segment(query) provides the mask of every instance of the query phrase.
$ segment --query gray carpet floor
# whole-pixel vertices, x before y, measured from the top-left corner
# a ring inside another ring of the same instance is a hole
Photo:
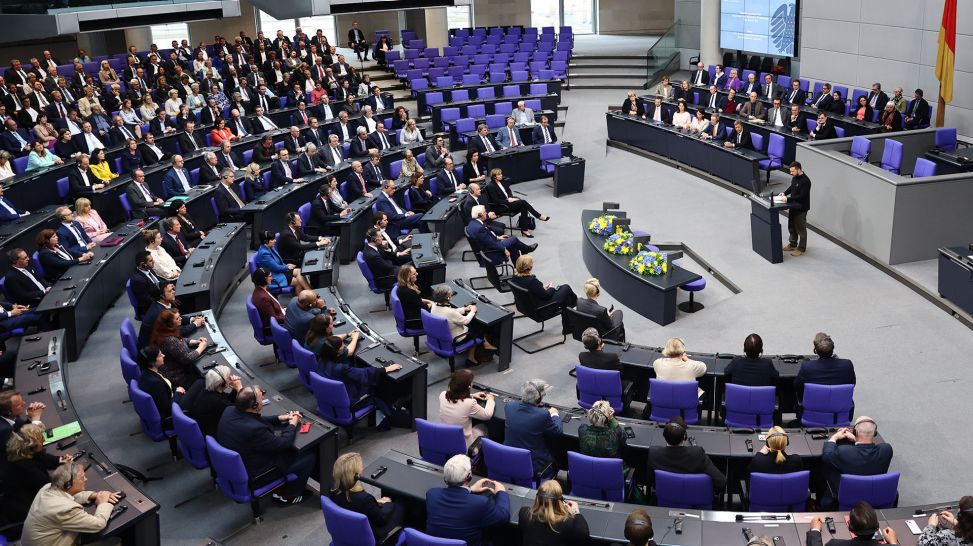
[[[753,331],[763,336],[767,353],[809,353],[814,333],[824,330],[835,338],[837,354],[855,361],[859,385],[856,392],[857,413],[872,416],[895,451],[892,469],[903,473],[899,489],[903,505],[954,499],[969,492],[967,484],[952,475],[970,463],[970,441],[960,432],[970,425],[973,401],[968,393],[973,337],[968,329],[896,281],[830,242],[811,235],[808,254],[772,266],[750,250],[748,200],[677,169],[605,146],[606,133],[603,118],[607,104],[620,104],[625,92],[575,90],[564,94],[567,125],[561,138],[574,144],[575,154],[587,160],[585,193],[555,199],[542,179],[517,186],[537,208],[553,218],[536,230],[536,272],[542,280],[569,284],[578,292],[589,275],[581,263],[579,210],[598,207],[602,201],[620,201],[628,211],[635,227],[651,232],[655,240],[683,241],[743,290],[734,295],[706,274],[708,287],[696,298],[707,307],[694,315],[679,313],[674,323],[662,328],[614,301],[625,312],[627,332],[633,341],[661,346],[670,337],[684,338],[690,351],[741,351],[744,338]],[[138,420],[128,403],[118,366],[118,324],[132,312],[124,296],[106,314],[77,362],[72,364],[72,397],[86,425],[112,460],[132,466],[166,478],[145,486],[146,492],[160,503],[163,540],[165,544],[194,545],[203,537],[228,538],[230,544],[327,544],[327,535],[317,500],[309,497],[298,507],[269,506],[262,526],[249,525],[249,507],[232,503],[210,487],[208,473],[169,460],[167,445],[152,443],[139,433]],[[580,345],[571,342],[529,357],[515,349],[511,369],[500,374],[493,363],[476,370],[478,381],[506,390],[515,390],[527,379],[541,376],[556,387],[549,400],[563,404],[575,404],[574,381],[566,373],[574,364]],[[272,350],[255,344],[244,311],[244,298],[253,288],[245,280],[228,303],[219,325],[239,356],[254,366],[272,360]],[[362,453],[366,463],[391,448],[417,453],[415,435],[401,429],[387,433],[365,432],[349,447]],[[338,288],[354,309],[374,309],[382,298],[369,292],[355,265],[344,266]],[[257,381],[285,388],[297,386],[296,372],[280,366],[260,367]],[[466,243],[459,243],[448,256],[448,278],[467,278],[480,272],[458,258]],[[368,314],[369,325],[393,341],[398,341],[391,313]],[[426,357],[430,364],[430,384],[446,378],[449,369],[444,360]],[[313,398],[299,387],[285,393],[307,408],[313,408]],[[428,388],[429,414],[435,419],[441,382]],[[529,321],[516,321],[517,335],[533,328]],[[199,492],[202,496],[176,509],[173,505]],[[487,292],[493,298],[506,302],[510,297]],[[787,183],[786,178],[775,174],[775,183]]]

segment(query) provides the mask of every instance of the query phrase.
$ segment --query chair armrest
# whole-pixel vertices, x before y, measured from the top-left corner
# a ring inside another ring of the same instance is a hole
[[[749,482],[744,478],[740,480],[740,491],[741,499],[746,507],[749,503]]]
[[[620,325],[615,327],[614,327],[607,331],[603,334],[600,336],[603,338],[608,338],[613,337],[613,334],[615,334],[624,326]]]
[[[357,400],[351,404],[350,409],[353,411],[357,410],[371,402],[373,395],[367,394],[362,396]]]
[[[476,339],[474,336],[470,335],[470,331],[468,331],[456,336],[452,340],[452,344],[454,348],[460,343],[471,340]],[[464,338],[461,342],[461,338]]]
[[[413,329],[422,329],[423,327],[421,319],[405,319],[405,327]]]
[[[393,546],[396,544],[396,540],[399,534],[403,530],[403,526],[396,526],[391,529],[385,536],[380,538],[376,538],[376,543],[382,546]]]
[[[553,467],[553,463],[554,462],[550,463],[539,472],[534,475],[535,482],[539,482]]]

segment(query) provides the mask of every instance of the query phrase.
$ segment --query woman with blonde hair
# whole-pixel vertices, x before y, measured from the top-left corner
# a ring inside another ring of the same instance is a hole
[[[749,466],[750,474],[756,473],[781,474],[803,471],[803,461],[799,455],[786,453],[786,449],[789,443],[789,438],[787,432],[779,426],[775,426],[768,430],[764,446],[754,455]]]
[[[577,502],[564,499],[561,485],[555,480],[547,480],[540,485],[532,506],[521,508],[519,514],[519,526],[523,539],[522,546],[562,546],[587,544],[590,536],[587,522],[579,510]]]
[[[459,369],[451,375],[447,389],[439,394],[439,412],[440,422],[451,425],[458,425],[463,427],[466,444],[468,448],[480,437],[487,435],[487,428],[485,424],[472,425],[473,420],[486,421],[493,417],[495,406],[495,399],[493,394],[484,392],[471,393],[474,379],[474,373],[467,369]],[[481,407],[479,401],[486,402]]]
[[[160,231],[156,229],[148,229],[143,232],[143,241],[146,245],[146,249],[153,258],[154,262],[153,272],[162,279],[169,281],[174,281],[180,275],[181,270],[173,259],[161,245],[162,240],[162,236]]]
[[[406,149],[403,154],[403,158],[400,170],[400,175],[396,181],[396,185],[406,185],[410,183],[414,173],[419,172],[423,172],[423,168],[421,167],[410,149]]]
[[[6,522],[19,522],[24,521],[35,496],[42,487],[51,481],[49,471],[57,468],[58,464],[68,462],[72,455],[63,455],[59,458],[44,451],[44,428],[42,424],[27,423],[17,431],[11,433],[5,447],[7,463],[4,485],[5,491],[3,507],[3,515]]]
[[[586,297],[577,301],[577,310],[596,317],[599,333],[606,338],[623,341],[625,337],[625,332],[623,324],[623,312],[614,308],[608,309],[597,302],[597,298],[601,295],[601,288],[600,281],[593,277],[584,282],[583,291]]]
[[[377,499],[366,491],[359,480],[364,471],[363,460],[358,452],[349,452],[338,457],[333,468],[333,486],[328,495],[333,502],[342,508],[365,515],[367,517],[376,541],[380,543],[390,531],[404,522],[405,518],[405,511],[402,505],[394,502],[388,496]]]
[[[527,254],[523,254],[517,260],[515,266],[515,276],[509,282],[526,291],[532,302],[532,308],[537,308],[556,300],[561,307],[575,307],[578,298],[569,285],[564,284],[555,288],[553,283],[542,284],[532,273],[534,262],[533,257]]]
[[[587,412],[587,423],[580,425],[578,434],[579,440],[579,451],[583,454],[594,457],[615,458],[621,458],[626,439],[624,431],[616,419],[614,410],[608,401],[600,400],[595,402]]]
[[[706,374],[707,370],[705,363],[690,359],[685,348],[684,341],[679,338],[671,338],[667,342],[662,353],[663,357],[657,359],[652,363],[656,378],[667,381],[694,381]],[[701,388],[697,390],[700,396],[704,393]]]
[[[415,142],[421,142],[423,139],[421,132],[417,127],[416,120],[413,118],[409,118],[406,122],[400,133],[399,143],[403,145]]]
[[[92,208],[90,200],[83,197],[77,199],[75,204],[76,210],[75,220],[79,222],[87,235],[94,243],[99,243],[106,238],[111,235],[106,224],[102,219],[97,211]]]

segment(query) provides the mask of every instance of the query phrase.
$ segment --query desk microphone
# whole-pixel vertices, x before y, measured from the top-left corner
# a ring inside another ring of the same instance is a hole
[[[242,371],[250,380],[254,380],[255,376],[251,374],[248,370],[241,368],[239,362],[236,362],[235,365],[236,369]]]
[[[88,453],[87,456],[94,464],[98,468],[107,475],[109,472],[107,468],[90,453]]]
[[[66,410],[66,405],[63,399],[62,395],[62,391],[60,389],[56,391],[56,395],[58,402],[59,409],[63,411]]]
[[[420,468],[437,472],[442,472],[442,470],[434,466],[418,462],[411,458],[406,459],[406,464],[410,466],[414,466]]]

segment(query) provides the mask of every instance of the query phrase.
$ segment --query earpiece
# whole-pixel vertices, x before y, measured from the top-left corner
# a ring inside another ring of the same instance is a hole
[[[871,419],[867,418],[859,418],[854,424],[852,428],[853,433],[856,435],[858,434],[857,429],[858,426],[863,423],[872,423],[875,427],[875,434],[878,435],[878,426],[876,422]]]
[[[765,441],[769,446],[769,442],[771,438],[778,437],[784,437],[785,439],[785,446],[789,446],[789,437],[787,434],[778,432],[774,432],[766,437]]]
[[[68,480],[64,483],[63,490],[70,490],[73,485],[74,469],[75,464],[72,459],[72,461],[68,463],[68,472],[69,476]]]

